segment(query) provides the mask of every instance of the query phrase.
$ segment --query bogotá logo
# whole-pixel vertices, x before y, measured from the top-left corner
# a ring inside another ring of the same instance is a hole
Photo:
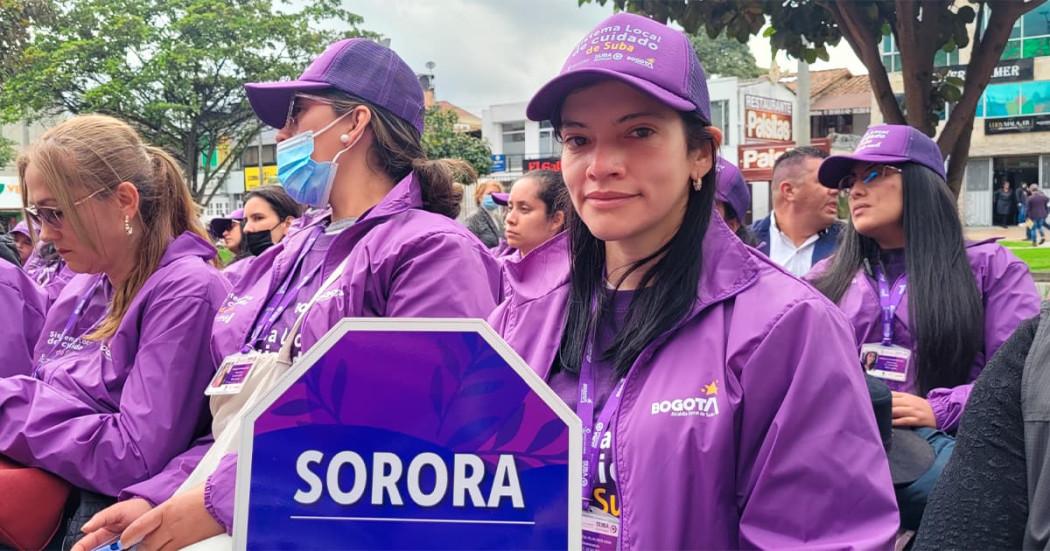
[[[697,416],[712,417],[719,415],[717,399],[718,387],[718,382],[715,380],[699,389],[696,396],[652,402],[651,415],[658,415],[668,414],[673,417]]]

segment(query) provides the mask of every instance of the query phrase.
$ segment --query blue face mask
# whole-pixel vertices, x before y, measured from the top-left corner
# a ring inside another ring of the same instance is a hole
[[[296,202],[318,208],[328,207],[332,185],[338,168],[337,158],[356,144],[356,140],[337,153],[331,161],[317,162],[312,159],[315,138],[329,129],[347,114],[345,114],[330,123],[318,132],[307,130],[278,144],[276,148],[276,158],[278,169],[278,179],[287,192]]]
[[[481,205],[483,209],[491,211],[495,210],[498,206],[495,202],[491,194],[488,194],[483,197]]]

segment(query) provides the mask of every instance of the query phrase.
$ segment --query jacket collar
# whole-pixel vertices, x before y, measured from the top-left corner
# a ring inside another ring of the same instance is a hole
[[[702,269],[697,288],[697,302],[691,317],[707,306],[734,296],[754,283],[758,277],[758,264],[749,248],[738,239],[718,216],[712,216],[703,241],[701,255]],[[549,294],[568,284],[571,265],[568,233],[563,232],[523,257],[509,259],[504,267],[507,280],[517,297],[523,301],[539,298]]]

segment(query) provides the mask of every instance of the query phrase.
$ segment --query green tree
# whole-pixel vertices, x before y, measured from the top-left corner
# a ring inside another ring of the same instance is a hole
[[[868,70],[873,92],[885,122],[911,125],[936,138],[942,153],[948,158],[948,183],[955,195],[959,193],[969,149],[976,107],[1007,44],[1015,22],[1047,0],[734,0],[675,0],[611,0],[616,9],[636,12],[662,22],[675,21],[691,34],[703,29],[710,36],[726,35],[743,43],[760,32],[769,39],[772,49],[809,62],[828,59],[827,49],[845,39]],[[901,57],[905,100],[903,106],[897,103],[879,50],[884,36],[893,35]],[[938,52],[952,52],[972,45],[965,81],[947,77],[934,64]],[[946,101],[955,104],[938,136],[938,117]],[[610,0],[577,0],[580,5],[595,1],[605,6]]]
[[[0,0],[0,45],[4,45],[0,50],[0,81],[14,72],[21,57],[22,52],[31,39],[30,29],[35,25],[47,22],[53,14],[53,7],[48,0]]]
[[[6,138],[0,137],[0,167],[4,167],[10,165],[14,159],[15,151],[13,147],[14,143]]]
[[[55,114],[99,112],[114,115],[134,125],[149,142],[165,148],[182,163],[194,198],[203,205],[209,202],[260,128],[243,91],[244,82],[277,80],[297,76],[308,62],[333,41],[348,36],[373,36],[359,29],[362,19],[342,8],[340,0],[314,0],[300,10],[277,9],[271,0],[75,0],[62,3],[51,18],[34,28],[32,39],[21,55],[17,71],[0,86],[0,117],[30,120]],[[221,160],[215,151],[229,151]]]
[[[755,59],[747,44],[725,36],[710,37],[704,32],[690,35],[690,40],[708,75],[733,76],[745,79],[756,78],[766,72],[757,65]]]
[[[480,139],[462,132],[457,132],[454,128],[458,119],[454,112],[435,106],[428,109],[425,114],[424,132],[422,138],[425,154],[431,159],[447,158],[464,160],[474,168],[480,176],[491,172],[491,150],[487,143]]]

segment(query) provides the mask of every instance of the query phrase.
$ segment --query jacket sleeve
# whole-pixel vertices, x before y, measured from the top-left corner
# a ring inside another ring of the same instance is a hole
[[[121,489],[157,474],[177,454],[187,448],[199,428],[205,409],[203,390],[214,370],[207,351],[212,322],[217,309],[208,300],[181,296],[156,302],[145,308],[140,327],[138,348],[133,365],[125,381],[117,411],[102,411],[86,397],[79,397],[34,378],[23,376],[0,380],[0,452],[18,462],[43,468],[80,487],[115,497]]]
[[[0,264],[0,270],[10,270],[13,281],[0,281],[0,305],[5,305],[5,320],[0,329],[0,349],[4,354],[3,361],[0,361],[0,377],[9,377],[19,375],[28,375],[32,372],[34,349],[42,330],[46,315],[47,301],[43,291],[16,268]]]
[[[914,548],[919,551],[946,549],[1021,549],[1026,520],[1028,516],[1024,428],[1021,407],[1022,371],[1035,334],[1037,319],[1022,325],[994,356],[975,384],[966,415],[960,426],[954,451],[928,501]]]
[[[158,475],[123,489],[117,498],[121,501],[140,497],[156,507],[174,495],[176,491],[189,476],[207,453],[214,441],[213,436],[209,434],[198,439],[190,449],[172,459]]]
[[[232,453],[224,456],[215,471],[208,478],[205,484],[205,506],[211,516],[226,530],[227,534],[232,534],[237,463],[237,455]]]
[[[499,267],[495,260],[482,246],[463,235],[451,233],[436,233],[407,244],[397,256],[398,264],[393,273],[384,317],[417,317],[486,318],[494,308],[499,294]]]
[[[999,246],[989,261],[984,272],[980,274],[978,284],[983,290],[983,305],[985,314],[984,343],[984,357],[990,359],[1022,322],[1039,314],[1040,298],[1027,266],[1005,249]],[[966,384],[951,388],[937,388],[930,391],[927,398],[934,413],[938,429],[951,432],[956,430],[971,391],[972,384]],[[984,365],[980,363],[969,376],[971,381],[977,378]]]
[[[765,335],[740,370],[741,393],[747,405],[741,412],[739,462],[737,484],[740,548],[775,549],[889,549],[892,545],[899,517],[886,455],[875,423],[872,405],[856,356],[853,334],[845,317],[827,301],[807,297],[792,304],[760,334]]]

